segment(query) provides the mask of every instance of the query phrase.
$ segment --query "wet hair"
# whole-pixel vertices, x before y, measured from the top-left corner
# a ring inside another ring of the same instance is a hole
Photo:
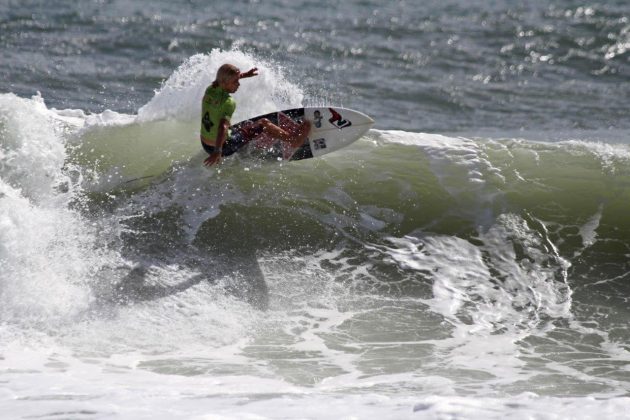
[[[214,82],[212,83],[212,87],[217,87],[221,84],[226,82],[235,77],[239,75],[240,71],[237,67],[231,64],[223,64],[218,70]]]

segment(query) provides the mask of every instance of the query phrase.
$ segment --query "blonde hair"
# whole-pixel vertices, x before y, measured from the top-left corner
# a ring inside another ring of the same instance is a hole
[[[235,66],[231,64],[223,64],[218,70],[214,81],[212,84],[213,87],[218,87],[219,85],[229,81],[231,79],[240,74],[240,70]]]

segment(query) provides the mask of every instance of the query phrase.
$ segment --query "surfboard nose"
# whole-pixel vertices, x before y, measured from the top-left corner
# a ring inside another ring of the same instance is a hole
[[[364,119],[363,124],[366,124],[371,125],[375,123],[375,120],[371,117],[361,112],[356,111],[352,111],[355,113],[361,115],[362,118]]]

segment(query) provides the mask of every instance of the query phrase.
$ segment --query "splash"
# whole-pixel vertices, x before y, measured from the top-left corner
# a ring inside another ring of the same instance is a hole
[[[94,236],[91,228],[79,214],[68,207],[78,187],[62,169],[67,158],[62,130],[40,96],[25,100],[9,94],[0,96],[0,124],[1,128],[0,169],[0,273],[2,319],[22,323],[56,322],[66,320],[89,305],[90,295],[84,281],[91,276],[93,268],[98,266],[102,253],[94,249]]]
[[[259,68],[259,76],[243,81],[239,90],[233,95],[238,105],[232,122],[235,123],[248,118],[282,109],[301,107],[304,97],[301,88],[287,80],[283,73],[283,69],[276,64],[245,53],[238,50],[228,51],[214,49],[208,54],[197,54],[187,59],[163,84],[152,99],[138,110],[138,121],[145,122],[168,118],[188,120],[197,119],[200,112],[200,105],[205,89],[212,83],[219,67],[226,62],[244,70],[255,67]]]

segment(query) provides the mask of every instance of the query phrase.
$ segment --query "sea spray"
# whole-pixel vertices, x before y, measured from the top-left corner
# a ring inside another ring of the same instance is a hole
[[[62,170],[66,156],[63,136],[40,96],[29,100],[3,94],[0,98],[1,115],[0,184],[0,259],[2,267],[0,274],[2,319],[20,324],[66,322],[74,315],[88,306],[91,298],[87,283],[100,263],[102,252],[94,247],[94,232],[89,223],[75,211],[68,207],[76,191],[71,181]]]
[[[252,79],[243,80],[241,88],[233,95],[237,103],[236,110],[231,122],[235,123],[248,118],[282,109],[296,108],[302,106],[304,95],[299,87],[285,78],[278,67],[267,60],[247,54],[238,50],[226,51],[215,49],[207,54],[197,54],[185,60],[163,84],[150,101],[138,110],[138,120],[143,122],[167,118],[186,120],[193,119],[197,120],[201,111],[201,102],[205,89],[214,81],[218,68],[225,63],[233,64],[244,72],[254,67],[258,68],[259,75]]]

